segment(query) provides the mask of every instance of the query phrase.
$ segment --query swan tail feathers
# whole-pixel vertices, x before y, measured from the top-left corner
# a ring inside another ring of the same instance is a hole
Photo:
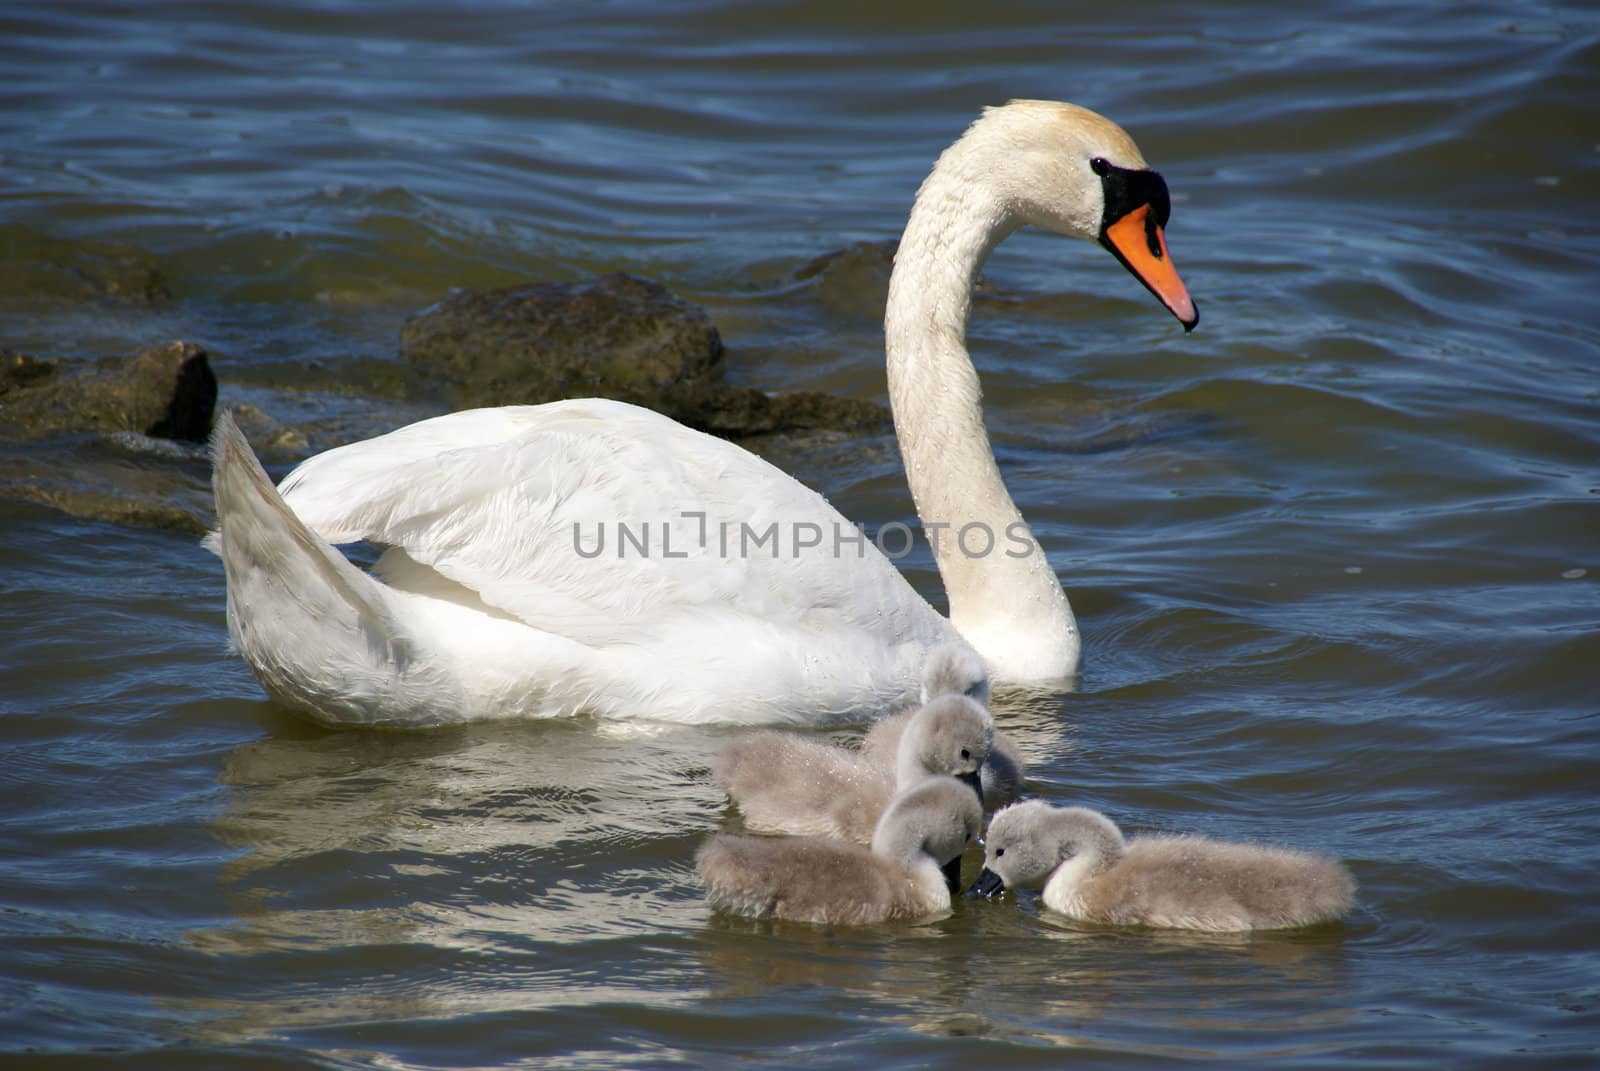
[[[388,604],[393,594],[308,529],[285,502],[228,412],[217,418],[212,440],[213,476],[217,526],[204,543],[223,560],[227,591],[227,617],[231,641],[264,688],[276,699],[326,724],[369,725],[392,721],[403,686],[408,644]]]

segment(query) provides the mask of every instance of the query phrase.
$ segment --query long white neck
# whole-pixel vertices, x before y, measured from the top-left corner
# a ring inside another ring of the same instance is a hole
[[[981,387],[964,342],[972,285],[983,260],[1019,223],[984,172],[984,163],[959,142],[944,154],[920,191],[896,255],[885,319],[887,371],[890,401],[910,489],[945,586],[952,624],[984,657],[997,680],[1056,680],[1075,672],[1079,651],[1077,627],[1061,585],[1004,485],[990,445],[981,408]]]

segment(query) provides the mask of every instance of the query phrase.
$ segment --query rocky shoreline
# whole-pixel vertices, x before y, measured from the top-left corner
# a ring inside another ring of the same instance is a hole
[[[441,411],[499,404],[534,404],[571,397],[611,397],[656,409],[690,426],[730,439],[824,432],[879,434],[890,430],[888,411],[871,402],[805,390],[774,394],[725,382],[727,355],[719,332],[705,311],[653,281],[622,272],[573,282],[545,282],[488,290],[458,290],[407,319],[399,335],[397,371],[406,382],[402,392]],[[91,518],[202,533],[211,521],[206,443],[228,363],[193,340],[167,340],[118,356],[58,360],[0,348],[0,496],[35,502]],[[151,258],[124,247],[89,248],[33,237],[0,264],[1,302],[46,301],[163,304],[172,298]],[[235,406],[244,431],[272,463],[289,463],[335,443],[315,443],[318,436],[257,404]],[[394,384],[379,384],[362,362],[335,373],[340,392],[388,397]]]

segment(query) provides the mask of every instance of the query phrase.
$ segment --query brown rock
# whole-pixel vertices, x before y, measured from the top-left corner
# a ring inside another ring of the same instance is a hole
[[[34,386],[56,374],[60,368],[58,363],[39,359],[24,353],[0,349],[0,398],[13,390]]]
[[[672,388],[712,382],[721,375],[722,343],[704,311],[650,281],[619,273],[584,282],[543,284],[488,291],[459,291],[407,321],[401,335],[402,356],[455,382],[465,405],[537,403],[569,397],[606,396],[662,409]]]
[[[3,424],[7,436],[15,439],[84,431],[141,433],[152,437],[202,442],[209,434],[218,386],[205,351],[192,342],[172,342],[147,348],[130,357],[104,359],[75,375],[55,364],[44,365],[51,373],[26,372],[29,383],[3,391]]]
[[[884,425],[888,414],[875,404],[810,392],[775,395],[722,383],[724,353],[720,337],[705,311],[651,281],[619,273],[583,282],[541,284],[490,291],[460,291],[407,321],[401,336],[402,357],[455,383],[464,405],[532,404],[572,397],[603,396],[650,407],[693,427],[731,437],[820,428],[853,429]]]
[[[890,418],[886,410],[874,403],[811,391],[802,391],[771,395],[754,389],[717,384],[699,393],[692,403],[681,406],[692,414],[685,422],[711,433],[731,438],[806,430],[867,430],[888,427]]]

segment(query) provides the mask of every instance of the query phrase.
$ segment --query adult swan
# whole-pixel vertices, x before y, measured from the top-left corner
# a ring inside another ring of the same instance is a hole
[[[885,321],[889,394],[909,484],[925,530],[942,525],[936,556],[951,607],[948,621],[919,597],[886,558],[819,495],[747,451],[636,407],[596,398],[452,413],[314,456],[274,488],[230,417],[221,418],[213,441],[217,529],[210,541],[226,567],[228,624],[234,644],[270,695],[326,724],[420,726],[488,718],[575,715],[696,722],[811,723],[862,719],[916,700],[927,651],[960,635],[984,657],[995,680],[1050,682],[1072,674],[1080,651],[1075,621],[1057,578],[1004,487],[985,431],[978,378],[963,344],[973,278],[992,247],[1024,223],[1103,244],[1190,329],[1198,315],[1166,252],[1167,188],[1123,130],[1095,113],[1067,104],[1021,100],[987,110],[939,159],[919,192],[895,260]],[[332,545],[365,540],[386,548],[371,575],[354,566]],[[994,536],[992,552],[970,558],[952,535],[975,523]],[[616,537],[596,554],[602,524]]]

